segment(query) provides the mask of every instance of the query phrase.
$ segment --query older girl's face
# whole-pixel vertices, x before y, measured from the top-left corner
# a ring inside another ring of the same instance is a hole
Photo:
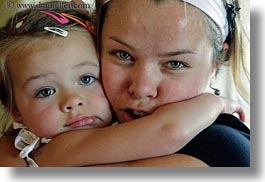
[[[103,27],[101,40],[102,44],[101,60],[102,62],[102,76],[104,88],[114,111],[119,121],[123,122],[132,120],[136,118],[150,114],[160,106],[169,103],[185,100],[196,96],[206,91],[209,85],[215,70],[212,59],[212,49],[207,38],[207,27],[205,23],[205,16],[200,12],[191,7],[185,10],[184,4],[180,2],[168,1],[157,5],[150,1],[131,0],[125,1],[117,1],[112,2],[108,10]]]

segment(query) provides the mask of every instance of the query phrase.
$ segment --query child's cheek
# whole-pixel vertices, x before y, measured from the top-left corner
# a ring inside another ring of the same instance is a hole
[[[61,129],[66,122],[66,117],[64,117],[62,112],[59,110],[53,107],[46,107],[35,115],[37,117],[32,118],[32,121],[34,121],[34,129],[32,129],[36,135],[42,137],[49,138],[53,137],[61,132]]]

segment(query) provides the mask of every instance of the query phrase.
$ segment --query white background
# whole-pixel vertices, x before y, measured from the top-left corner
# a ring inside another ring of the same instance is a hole
[[[264,45],[265,42],[263,33],[264,29],[265,17],[262,0],[250,0],[251,4],[251,146],[252,150],[251,157],[251,168],[242,169],[236,168],[217,168],[201,169],[189,168],[185,169],[173,168],[136,168],[132,169],[110,168],[106,168],[102,169],[98,168],[21,168],[0,168],[0,182],[34,182],[61,181],[66,182],[71,181],[106,181],[134,181],[138,180],[153,181],[197,181],[210,182],[215,181],[250,182],[261,182],[265,181],[264,166],[264,143],[264,121],[262,120],[264,117],[264,68],[264,54],[265,50]]]

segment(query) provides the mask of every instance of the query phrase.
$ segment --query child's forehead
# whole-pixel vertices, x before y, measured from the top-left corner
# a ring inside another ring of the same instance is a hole
[[[52,47],[52,48],[57,49],[59,54],[61,48],[64,47],[72,46],[73,45],[77,47],[80,46],[84,47],[89,46],[95,46],[93,41],[89,34],[86,30],[85,32],[80,31],[76,31],[70,30],[68,35],[67,37],[63,37],[51,34],[38,36],[26,36],[22,37],[16,41],[12,47],[11,45],[10,51],[11,57],[20,57],[26,54],[27,55],[33,52],[46,50]]]
[[[89,67],[99,70],[99,65],[97,56],[95,46],[94,44],[89,44],[89,39],[79,34],[75,33],[71,34],[71,32],[67,38],[59,37],[49,37],[37,39],[36,38],[28,42],[24,49],[17,50],[18,54],[13,54],[9,62],[8,69],[13,70],[13,74],[18,71],[23,73],[27,70],[32,70],[25,72],[36,74],[39,72],[46,72],[52,69],[52,72],[56,72],[61,70],[66,71],[62,69],[75,68],[82,69],[84,66],[81,65],[89,65]],[[92,65],[97,65],[96,66],[90,66]]]

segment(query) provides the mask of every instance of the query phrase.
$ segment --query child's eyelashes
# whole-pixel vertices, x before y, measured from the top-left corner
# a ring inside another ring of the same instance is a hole
[[[55,88],[53,87],[47,86],[48,87],[43,86],[45,87],[42,87],[36,91],[35,97],[38,98],[45,98],[55,94],[57,92]],[[77,83],[79,84],[77,85],[88,86],[92,84],[96,81],[97,81],[97,78],[94,76],[90,74],[87,74],[83,75],[79,78]],[[73,85],[75,85],[74,82]],[[58,89],[60,90],[59,87]]]
[[[43,98],[48,97],[56,93],[56,90],[55,89],[50,87],[45,87],[47,88],[43,88],[38,91],[36,95],[37,98]]]
[[[97,80],[95,76],[88,74],[84,74],[86,75],[82,75],[79,82],[80,85],[90,85],[96,81]]]

